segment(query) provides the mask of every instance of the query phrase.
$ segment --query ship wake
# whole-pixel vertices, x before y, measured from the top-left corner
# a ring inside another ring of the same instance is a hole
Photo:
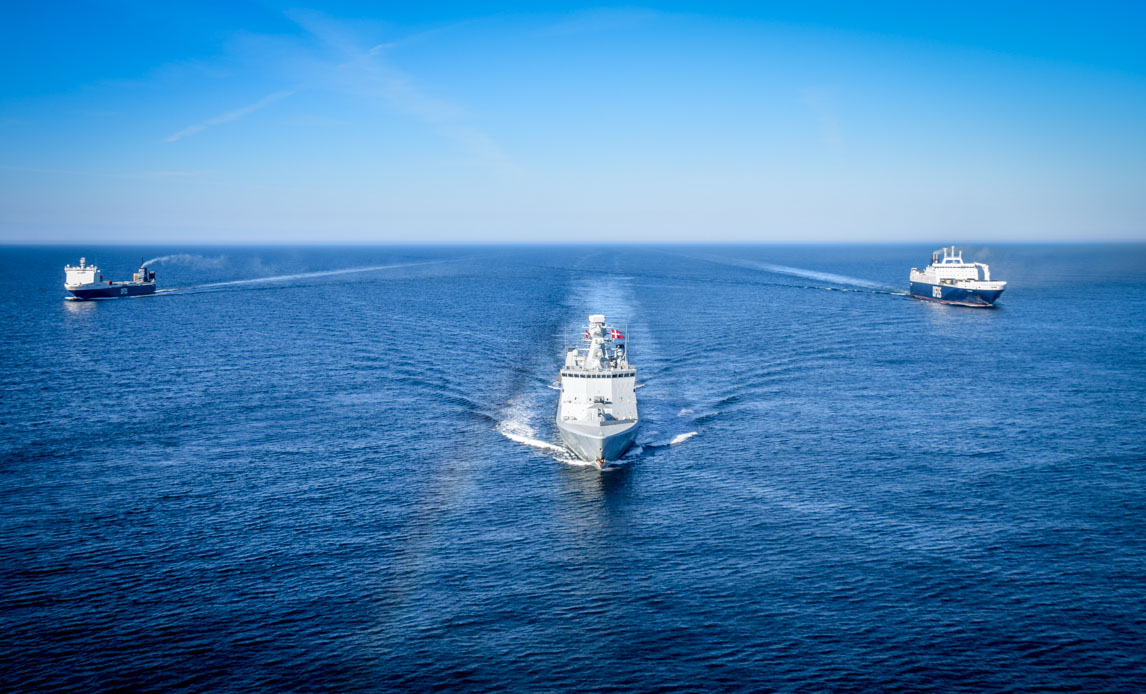
[[[507,438],[518,443],[531,447],[543,452],[564,456],[568,455],[562,446],[537,438],[538,434],[534,429],[521,421],[511,420],[498,422],[495,429]]]
[[[883,285],[868,280],[832,273],[761,262],[751,261],[743,261],[744,266],[754,268],[773,273],[799,277],[824,282],[873,289],[887,289]]]
[[[349,274],[370,272],[394,269],[430,265],[444,262],[445,261],[430,261],[367,266],[281,275],[265,277],[208,283],[183,287],[158,290],[165,293],[175,292],[188,293],[227,287],[285,282]]]
[[[501,435],[514,442],[530,448],[564,464],[575,466],[599,466],[596,462],[583,460],[575,456],[562,445],[545,440],[535,427],[535,413],[546,408],[532,399],[521,398],[509,405],[494,428]],[[644,451],[673,445],[689,438],[697,432],[675,437],[671,442],[661,443],[636,443],[620,459],[610,461],[605,467],[617,467],[641,456]],[[532,406],[525,403],[532,402]]]
[[[594,464],[574,457],[561,445],[542,439],[535,428],[536,412],[543,408],[538,407],[537,397],[530,393],[523,393],[509,403],[495,427],[496,431],[508,439],[542,453],[560,462],[576,465],[590,465]]]
[[[735,259],[717,256],[700,256],[702,259],[719,264],[756,270],[775,274],[812,280],[830,285],[844,285],[842,286],[808,285],[794,285],[802,288],[846,292],[869,293],[906,296],[907,292],[901,291],[880,283],[865,279],[840,274],[776,264],[759,261]]]

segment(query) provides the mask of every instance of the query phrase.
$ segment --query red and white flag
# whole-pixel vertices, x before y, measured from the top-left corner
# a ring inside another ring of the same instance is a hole
[[[589,330],[586,329],[584,332],[584,339],[587,340],[591,339],[590,336]]]
[[[618,340],[626,338],[621,332],[614,328],[610,330],[610,335],[613,340]]]

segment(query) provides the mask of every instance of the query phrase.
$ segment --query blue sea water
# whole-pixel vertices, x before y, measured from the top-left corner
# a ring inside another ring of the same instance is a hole
[[[1010,285],[995,310],[944,306],[904,297],[909,267],[925,265],[932,249],[924,246],[213,248],[2,248],[0,258],[0,690],[375,691],[1144,691],[1146,680],[1146,246],[1002,246],[967,249]],[[643,423],[637,450],[605,472],[569,460],[556,448],[554,383],[564,346],[592,311],[629,332]],[[108,277],[127,278],[141,255],[171,256],[154,264],[163,291],[152,297],[102,302],[64,302],[62,267],[86,254]]]

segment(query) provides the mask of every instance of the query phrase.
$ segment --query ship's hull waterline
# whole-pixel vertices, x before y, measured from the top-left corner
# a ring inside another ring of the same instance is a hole
[[[984,308],[994,307],[995,302],[1003,292],[1003,289],[996,289],[984,290],[963,288],[952,285],[940,285],[921,282],[911,282],[909,292],[912,297],[936,302],[962,306]]]
[[[587,431],[588,427],[566,424],[558,420],[557,425],[563,445],[577,458],[591,462],[605,462],[620,459],[634,444],[640,422],[632,422],[623,427],[617,427],[613,431],[598,433]]]
[[[69,299],[76,300],[103,300],[150,295],[155,293],[156,289],[154,282],[145,284],[132,284],[110,285],[71,289],[66,290],[72,295]]]
[[[992,307],[1006,288],[1006,282],[991,279],[989,266],[985,263],[964,261],[962,252],[951,246],[938,249],[931,254],[931,263],[922,270],[912,268],[909,274],[909,296],[938,303],[980,308]]]

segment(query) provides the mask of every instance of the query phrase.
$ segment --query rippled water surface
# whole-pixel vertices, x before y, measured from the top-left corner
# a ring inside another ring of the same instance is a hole
[[[998,246],[967,249],[1011,285],[993,311],[941,306],[904,297],[908,268],[926,263],[931,247],[261,248],[0,248],[0,690],[538,690],[1143,691],[1146,674],[1146,246]],[[556,447],[554,383],[564,346],[591,311],[628,328],[643,422],[637,448],[613,470],[573,463]],[[116,279],[128,277],[141,256],[172,255],[153,264],[163,291],[152,297],[93,303],[63,301],[62,267],[83,254]]]

